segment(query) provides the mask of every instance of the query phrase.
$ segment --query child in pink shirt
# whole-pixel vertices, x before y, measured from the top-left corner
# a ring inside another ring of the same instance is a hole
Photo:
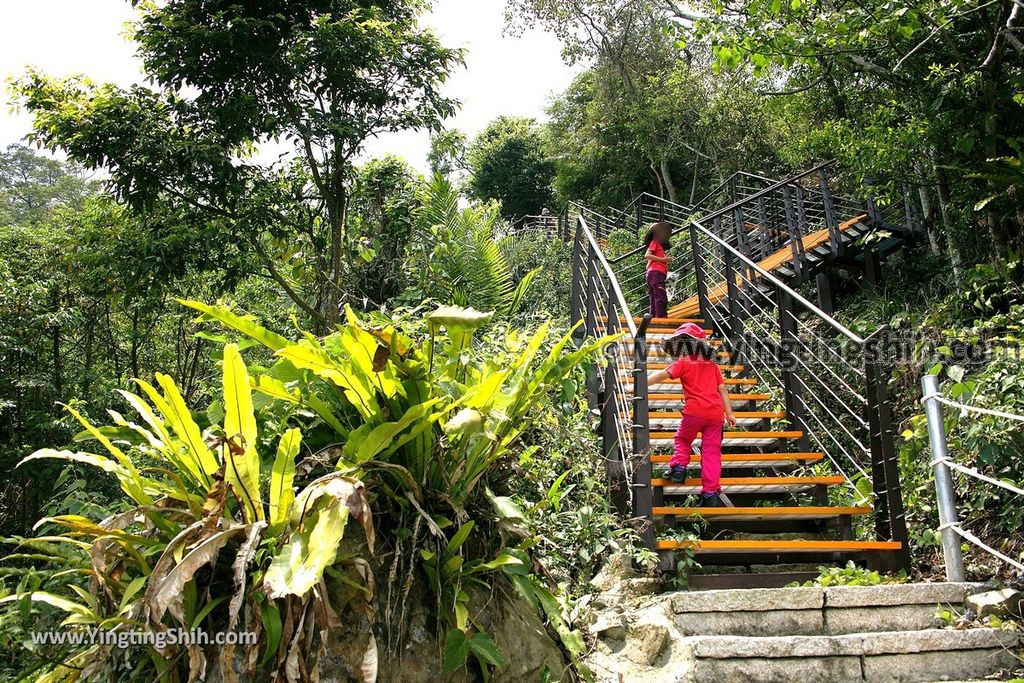
[[[668,478],[677,483],[685,481],[687,468],[692,457],[692,443],[697,435],[701,434],[701,474],[702,486],[701,507],[723,507],[720,484],[723,429],[726,421],[733,427],[736,423],[726,386],[715,360],[715,349],[707,342],[704,330],[694,323],[686,323],[677,329],[672,337],[663,342],[663,346],[676,360],[667,369],[649,373],[648,384],[657,384],[670,378],[680,380],[685,400],[681,420],[674,439],[674,452],[669,464]]]

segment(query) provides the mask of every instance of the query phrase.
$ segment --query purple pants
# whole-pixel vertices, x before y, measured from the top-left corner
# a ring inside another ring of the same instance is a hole
[[[646,283],[648,288],[649,298],[649,309],[650,313],[653,318],[664,318],[668,317],[668,299],[665,285],[667,274],[656,270],[650,270],[646,272]]]
[[[721,491],[720,481],[722,466],[723,419],[715,420],[692,415],[683,415],[674,439],[674,452],[669,464],[670,468],[677,465],[685,468],[689,465],[692,454],[692,444],[698,433],[701,434],[701,476],[703,493],[717,493]]]

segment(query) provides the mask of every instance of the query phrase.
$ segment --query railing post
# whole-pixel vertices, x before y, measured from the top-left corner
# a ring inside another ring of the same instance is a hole
[[[610,497],[613,507],[620,516],[624,517],[628,514],[629,500],[628,478],[624,471],[623,451],[617,422],[618,410],[618,401],[619,367],[615,359],[617,343],[607,347],[608,362],[605,369],[601,416],[602,424],[602,444],[606,474]],[[618,326],[618,315],[614,297],[610,292],[605,309],[606,321],[606,334],[611,334]]]
[[[636,226],[637,234],[633,237],[638,238],[643,229],[644,220],[643,211],[643,203],[646,196],[642,195],[637,199],[636,206]]]
[[[728,308],[729,314],[728,325],[730,345],[733,351],[739,350],[744,330],[741,314],[741,305],[739,299],[742,294],[736,282],[736,275],[734,271],[733,255],[724,245],[721,250],[723,262],[723,273],[725,277],[728,300]]]
[[[869,176],[865,176],[864,183],[868,189],[866,195],[866,212],[870,220],[879,226],[882,222],[882,218],[874,197],[874,192],[870,189],[874,184],[873,179]]]
[[[882,356],[882,339],[886,329],[883,325],[864,341],[865,367],[865,380],[867,392],[867,415],[870,434],[872,485],[875,496],[875,518],[876,534],[879,539],[899,541],[901,545],[896,568],[910,568],[909,540],[902,498],[892,414]]]
[[[833,257],[841,255],[845,248],[845,246],[842,241],[833,198],[829,187],[827,175],[824,168],[818,170],[820,191],[821,191],[826,224],[829,232],[830,240],[830,247]]]
[[[965,576],[960,536],[951,528],[959,523],[956,510],[955,495],[950,469],[944,462],[948,457],[946,436],[941,405],[934,399],[939,393],[938,376],[926,373],[921,380],[924,407],[927,419],[929,439],[932,457],[931,464],[934,477],[947,582],[964,582]]]
[[[713,323],[712,311],[707,291],[707,286],[705,269],[703,256],[701,252],[696,227],[694,223],[690,223],[689,227],[691,247],[693,258],[695,276],[698,300],[701,316],[707,323]]]
[[[587,264],[586,295],[586,302],[584,314],[585,336],[590,337],[597,337],[597,293],[598,287],[597,256],[588,239],[586,266]],[[588,369],[586,378],[588,401],[588,406],[593,409],[599,406],[599,390],[600,378],[598,373],[599,367],[595,361]]]
[[[751,251],[744,212],[741,207],[736,207],[733,212],[734,227],[737,241],[737,248],[744,256],[751,257]]]
[[[584,238],[581,225],[578,220],[574,233],[571,263],[572,277],[572,289],[570,307],[570,324],[575,325],[583,320],[582,304],[584,295],[585,277],[583,269],[583,246]],[[577,330],[573,336],[580,336],[585,335],[585,331]]]
[[[656,547],[653,511],[652,467],[650,457],[650,440],[648,386],[647,381],[647,330],[651,320],[650,313],[644,315],[638,327],[634,343],[634,372],[633,421],[633,456],[637,462],[633,478],[633,514],[641,523],[639,534],[645,546],[653,551]]]
[[[798,448],[805,453],[810,450],[810,442],[804,414],[804,407],[801,395],[801,388],[797,379],[794,354],[797,341],[797,323],[792,295],[783,288],[776,288],[776,303],[778,308],[780,336],[779,357],[787,417],[795,428],[801,431],[801,436],[798,440]]]
[[[758,231],[760,235],[760,251],[756,258],[751,259],[758,262],[768,256],[772,251],[771,236],[769,230],[766,205],[764,195],[757,198]]]
[[[787,186],[782,186],[782,191],[791,252],[792,252],[792,265],[795,276],[798,282],[802,280],[802,266],[800,256],[800,252],[802,245],[802,240],[793,205],[793,199],[790,191]]]

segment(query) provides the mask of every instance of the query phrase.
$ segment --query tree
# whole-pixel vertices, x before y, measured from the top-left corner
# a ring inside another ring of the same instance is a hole
[[[923,187],[927,206],[940,208],[927,222],[941,221],[955,265],[959,250],[972,246],[962,233],[988,232],[988,243],[980,251],[1005,259],[1013,242],[1021,243],[1024,233],[1017,217],[1023,205],[1011,195],[1001,194],[997,174],[986,160],[1018,154],[1024,139],[1024,108],[1021,97],[1024,74],[1024,45],[1016,35],[1022,7],[1013,0],[998,0],[980,5],[932,0],[923,3],[875,1],[841,4],[745,0],[727,7],[713,2],[697,2],[693,7],[705,16],[682,31],[686,42],[703,41],[714,50],[720,68],[748,68],[765,78],[770,94],[806,99],[805,109],[828,134],[809,141],[840,155],[850,167],[890,189],[909,179]],[[999,201],[981,204],[974,219],[959,207],[973,205],[986,196],[1000,195]]]
[[[70,168],[58,161],[37,155],[25,145],[13,144],[0,154],[0,223],[25,225],[37,223],[47,218],[56,207],[78,208],[86,195],[95,190],[96,183],[81,176],[74,167]]]
[[[438,87],[461,59],[461,51],[443,48],[434,35],[416,24],[423,4],[415,0],[291,0],[271,4],[174,0],[164,3],[142,3],[133,35],[153,86],[123,89],[108,85],[97,86],[84,79],[55,80],[32,71],[15,86],[25,105],[35,116],[34,140],[50,148],[61,148],[88,167],[106,167],[116,193],[157,233],[185,233],[194,245],[192,266],[230,270],[242,277],[255,259],[259,271],[274,279],[292,301],[321,327],[333,325],[346,295],[345,279],[357,258],[348,222],[353,160],[367,139],[384,132],[435,126],[454,111],[454,101],[441,95]],[[297,154],[274,164],[260,165],[252,154],[259,144],[269,140],[286,140]]]
[[[467,138],[463,132],[456,130],[442,130],[430,136],[430,147],[427,160],[432,174],[440,174],[446,177],[450,177],[467,172],[469,170],[466,159]]]
[[[354,266],[350,289],[352,298],[362,299],[364,308],[379,307],[404,289],[408,275],[405,268],[404,255],[413,232],[413,214],[418,206],[417,191],[423,181],[404,160],[394,156],[387,156],[367,163],[355,169],[350,210],[350,230],[357,242],[358,257]]]
[[[469,183],[470,194],[480,200],[497,200],[501,202],[501,214],[506,220],[517,222],[525,216],[539,214],[552,197],[551,185],[554,174],[553,162],[545,156],[542,132],[535,119],[503,116],[490,123],[474,140],[466,154],[471,172]]]

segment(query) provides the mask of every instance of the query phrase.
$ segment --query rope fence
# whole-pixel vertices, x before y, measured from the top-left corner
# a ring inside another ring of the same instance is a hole
[[[941,404],[968,413],[982,414],[1010,420],[1024,422],[1024,416],[960,403],[946,397],[939,391],[938,378],[934,375],[925,375],[922,379],[922,403],[926,412],[929,439],[932,455],[930,463],[934,475],[940,522],[938,529],[941,533],[947,580],[952,581],[965,581],[964,568],[960,538],[1024,572],[1024,563],[1012,558],[992,547],[963,527],[957,515],[955,491],[953,485],[951,470],[1024,497],[1024,489],[1016,485],[987,475],[974,468],[958,463],[950,459]]]

